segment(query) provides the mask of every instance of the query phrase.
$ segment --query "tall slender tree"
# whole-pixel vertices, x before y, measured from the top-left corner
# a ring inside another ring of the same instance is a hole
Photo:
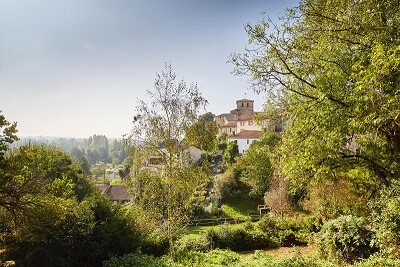
[[[185,153],[183,153],[181,143],[191,125],[196,122],[199,114],[204,108],[207,102],[201,95],[197,84],[188,84],[182,80],[178,81],[171,65],[167,65],[161,73],[156,75],[154,90],[146,92],[151,102],[139,101],[134,119],[131,138],[142,139],[142,143],[139,150],[144,164],[149,157],[158,157],[161,161],[160,169],[152,174],[153,179],[160,179],[159,185],[163,187],[158,189],[162,201],[155,201],[159,207],[161,215],[159,222],[166,230],[168,237],[172,256],[174,256],[174,243],[175,235],[185,221],[185,212],[190,195],[194,192],[198,176],[194,168],[188,168],[185,164]],[[146,192],[141,188],[137,188],[135,192]],[[147,196],[136,196],[140,199],[146,198],[151,199]],[[147,187],[147,183],[141,183],[140,187]]]

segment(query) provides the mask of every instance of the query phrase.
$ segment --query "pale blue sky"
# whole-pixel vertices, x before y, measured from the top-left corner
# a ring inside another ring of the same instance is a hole
[[[231,52],[242,52],[248,40],[243,27],[248,22],[255,22],[262,18],[263,12],[274,18],[288,7],[297,6],[298,0],[250,0],[246,1],[210,0],[97,0],[47,0],[25,1],[1,0],[0,5],[0,109],[9,121],[18,121],[19,136],[46,136],[87,137],[93,134],[104,134],[110,137],[119,137],[131,129],[131,123],[137,99],[145,99],[145,90],[152,89],[156,73],[163,69],[165,62],[170,62],[177,75],[188,83],[196,81],[209,104],[206,110],[217,114],[229,111],[234,108],[236,99],[247,97],[254,99],[256,109],[261,109],[265,99],[248,90],[247,77],[236,77],[231,74],[233,65],[226,63]]]

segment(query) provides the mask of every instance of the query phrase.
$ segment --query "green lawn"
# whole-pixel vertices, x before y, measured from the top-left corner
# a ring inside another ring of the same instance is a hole
[[[249,218],[249,214],[257,213],[257,206],[262,204],[262,200],[251,200],[244,198],[236,198],[234,199],[228,200],[223,203],[222,210],[221,218],[231,217],[236,218]],[[187,228],[187,235],[194,237],[198,237],[201,233],[206,231],[212,229],[218,230],[222,225],[211,225],[209,226],[191,226]],[[242,224],[236,224],[231,227],[239,226],[238,227]]]
[[[263,204],[262,200],[252,200],[245,198],[234,198],[236,199],[231,199],[224,202],[222,207],[223,215],[221,216],[230,217],[234,217],[238,218],[243,217],[247,217],[251,214],[257,213],[257,207],[258,205]]]
[[[193,238],[199,237],[201,233],[205,232],[212,229],[217,230],[222,227],[224,226],[222,225],[216,225],[212,226],[191,226],[187,227],[186,235],[187,235]],[[238,227],[242,227],[240,226],[244,224],[242,223],[238,224],[234,224],[229,226],[233,228]]]

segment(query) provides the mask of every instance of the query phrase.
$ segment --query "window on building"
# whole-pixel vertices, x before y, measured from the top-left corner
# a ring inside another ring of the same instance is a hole
[[[244,104],[244,103],[242,103],[241,105],[243,108]]]
[[[253,122],[252,124],[252,121],[248,121],[248,125],[251,126],[252,126]]]
[[[247,107],[249,107],[249,103],[247,103]]]
[[[249,144],[249,139],[247,139],[247,144]]]

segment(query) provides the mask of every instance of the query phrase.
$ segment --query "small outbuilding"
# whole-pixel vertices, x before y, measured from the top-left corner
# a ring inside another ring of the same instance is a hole
[[[102,193],[108,196],[112,202],[116,203],[120,202],[123,204],[129,203],[132,199],[132,195],[128,193],[127,188],[123,185],[114,185],[100,184],[96,186],[98,186]]]

